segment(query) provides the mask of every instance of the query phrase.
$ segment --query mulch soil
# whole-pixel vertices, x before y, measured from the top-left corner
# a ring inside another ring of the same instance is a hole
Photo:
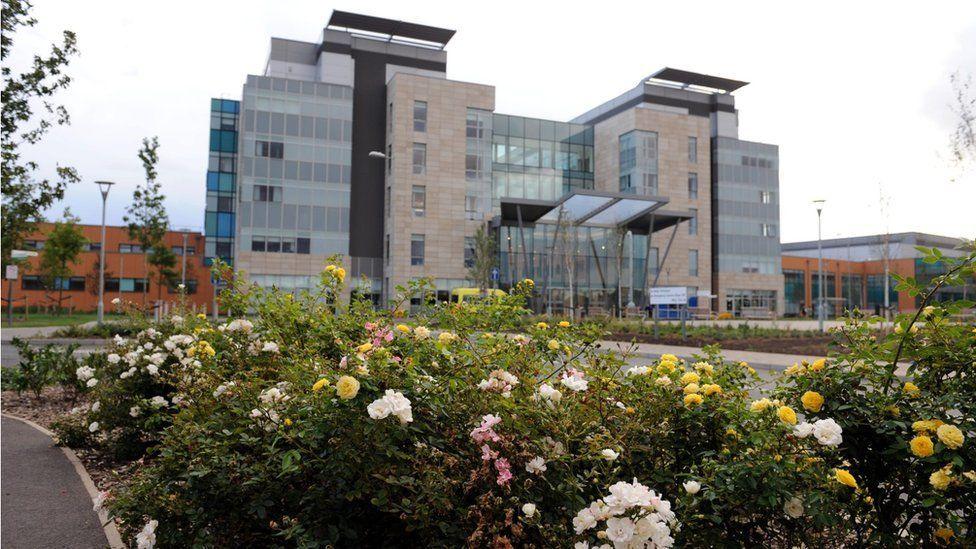
[[[0,406],[5,413],[30,420],[48,429],[53,431],[52,424],[63,417],[68,415],[73,407],[87,405],[83,397],[75,402],[71,401],[66,391],[57,386],[44,388],[39,398],[28,392],[20,394],[14,391],[3,391],[0,395]],[[98,490],[110,490],[121,482],[131,469],[138,466],[139,462],[117,462],[92,450],[82,449],[73,449],[86,468]]]
[[[832,349],[834,338],[829,335],[815,336],[771,338],[767,337],[735,338],[724,339],[720,340],[697,337],[682,338],[676,335],[672,335],[656,337],[652,334],[640,334],[616,332],[610,334],[609,339],[617,341],[635,341],[639,343],[660,344],[677,346],[694,347],[717,344],[723,349],[817,356],[826,356],[827,352]]]

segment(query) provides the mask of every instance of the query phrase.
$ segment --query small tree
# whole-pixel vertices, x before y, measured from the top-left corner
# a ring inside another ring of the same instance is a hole
[[[958,71],[951,75],[950,79],[954,94],[954,102],[951,109],[956,118],[956,126],[951,139],[950,147],[953,160],[963,171],[976,161],[976,94],[973,87],[972,76]]]
[[[147,278],[151,278],[149,274],[152,266],[156,271],[156,279],[158,284],[171,280],[173,273],[172,269],[175,264],[175,257],[170,250],[163,246],[163,241],[169,225],[168,215],[164,204],[165,196],[161,191],[161,185],[157,180],[158,149],[159,145],[157,137],[143,139],[143,144],[138,153],[139,158],[143,165],[146,179],[145,184],[136,188],[133,193],[133,201],[128,208],[124,221],[128,226],[128,234],[141,245],[144,254]],[[147,286],[143,286],[143,305],[146,304]]]
[[[495,242],[485,229],[485,225],[480,225],[476,231],[474,238],[474,257],[473,264],[469,269],[469,275],[474,282],[483,293],[486,293],[491,283],[491,275],[493,270],[497,265],[497,254]]]
[[[72,274],[72,270],[69,265],[76,263],[79,255],[88,241],[83,235],[77,224],[79,219],[71,215],[70,211],[66,209],[62,220],[55,223],[53,228],[46,241],[40,257],[39,271],[45,287],[50,291],[57,291],[57,301],[56,314],[60,314],[63,305],[65,284]]]

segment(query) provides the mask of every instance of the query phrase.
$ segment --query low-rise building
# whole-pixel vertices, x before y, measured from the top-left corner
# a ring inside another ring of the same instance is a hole
[[[107,226],[106,230],[104,299],[106,311],[112,310],[110,303],[115,297],[142,305],[150,305],[157,302],[175,303],[179,293],[177,285],[183,280],[183,267],[185,259],[185,289],[189,303],[204,311],[213,303],[213,286],[210,279],[210,269],[203,264],[204,234],[192,232],[168,231],[163,240],[176,256],[175,279],[172,284],[165,284],[161,287],[153,269],[147,270],[147,255],[129,235],[126,226]],[[71,271],[70,276],[57,280],[45,280],[39,270],[40,260],[47,237],[54,225],[50,223],[41,223],[25,241],[25,249],[38,252],[38,256],[21,261],[16,281],[3,280],[2,294],[6,300],[11,289],[15,308],[21,309],[26,305],[33,310],[56,307],[59,293],[66,298],[60,306],[81,312],[97,310],[100,251],[101,247],[101,225],[77,225],[87,242],[75,262],[68,265]]]

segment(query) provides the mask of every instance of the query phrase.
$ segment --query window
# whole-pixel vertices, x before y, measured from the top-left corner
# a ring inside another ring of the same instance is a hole
[[[689,221],[688,228],[688,235],[698,235],[698,220],[697,216],[698,212],[697,208],[689,208],[693,216]]]
[[[427,102],[423,101],[414,101],[413,118],[414,131],[419,132],[426,132],[427,122]]]
[[[387,186],[385,190],[384,211],[384,219],[390,218],[389,217],[391,205],[391,187]]]
[[[697,137],[689,136],[688,139],[688,159],[689,163],[697,163]]]
[[[132,254],[139,254],[144,252],[140,244],[119,244],[119,253]]]
[[[255,141],[255,156],[260,157],[266,157],[279,159],[283,159],[283,143],[279,142],[259,141]]]
[[[761,232],[762,236],[767,237],[776,237],[777,235],[776,225],[774,224],[763,223],[761,226]]]
[[[281,240],[281,253],[295,253],[296,249],[296,243],[294,238],[283,237]]]
[[[52,285],[47,287],[42,277],[35,275],[30,275],[22,277],[22,290],[44,290],[85,291],[85,277],[55,278]]]
[[[23,243],[23,248],[27,250],[39,250],[43,249],[44,245],[44,241],[34,240],[25,240]]]
[[[472,220],[477,219],[478,208],[477,207],[477,196],[472,194],[467,194],[465,197],[465,209],[466,219]]]
[[[698,261],[698,250],[689,250],[689,276],[693,276],[697,277],[699,272]]]
[[[760,191],[760,203],[765,204],[770,204],[772,195],[771,191]]]
[[[698,177],[697,173],[688,173],[688,199],[698,199]]]
[[[411,202],[414,216],[419,217],[424,217],[426,208],[426,187],[422,185],[413,185],[412,190],[412,198]]]
[[[392,144],[390,144],[387,148],[387,173],[390,174],[392,173]]]
[[[266,238],[266,251],[268,252],[277,253],[281,252],[281,241],[277,238]]]
[[[255,185],[253,192],[253,201],[258,202],[281,202],[283,194],[282,187],[278,186],[262,185]]]
[[[413,143],[413,149],[412,156],[413,174],[419,174],[421,175],[426,173],[426,144],[420,143]]]
[[[421,234],[411,234],[411,265],[418,266],[424,265],[425,245],[425,236]]]
[[[385,233],[384,238],[384,264],[387,265],[389,264],[390,252],[390,235]]]
[[[87,242],[83,247],[83,251],[101,251],[101,242]]]
[[[265,245],[265,241],[263,237],[253,237],[251,243],[251,252],[264,252],[266,248]]]
[[[463,255],[465,268],[470,268],[474,267],[475,259],[475,239],[472,237],[464,237],[464,246]]]
[[[198,286],[198,281],[194,279],[189,279],[185,281],[185,293],[188,295],[196,294]],[[179,289],[178,287],[181,282],[179,281],[173,281],[173,283],[168,285],[168,293],[172,294],[179,293]]]
[[[172,251],[175,255],[179,256],[183,256],[183,246],[172,246]],[[186,246],[186,255],[195,255],[195,246]]]
[[[296,239],[297,243],[297,254],[310,254],[310,238],[304,237],[300,237]]]
[[[105,280],[105,292],[138,292],[149,291],[149,285],[147,279],[121,278],[109,278]]]

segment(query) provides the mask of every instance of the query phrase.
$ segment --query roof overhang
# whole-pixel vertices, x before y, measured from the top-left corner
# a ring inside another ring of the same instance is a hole
[[[668,203],[667,198],[621,193],[611,193],[589,190],[572,192],[555,201],[513,198],[500,199],[501,213],[499,224],[513,226],[524,225],[568,223],[577,226],[603,228],[624,228],[638,234],[645,234],[649,231],[658,231],[694,217],[694,213],[681,211],[664,211],[660,209]]]
[[[684,70],[665,67],[652,74],[647,79],[655,79],[687,85],[691,85],[714,89],[729,93],[747,85],[747,82],[726,78],[708,75]]]
[[[456,31],[452,30],[408,22],[347,12],[338,10],[334,10],[329,20],[327,27],[337,27],[349,30],[356,30],[382,34],[391,38],[400,37],[428,42],[444,46],[450,41]]]

